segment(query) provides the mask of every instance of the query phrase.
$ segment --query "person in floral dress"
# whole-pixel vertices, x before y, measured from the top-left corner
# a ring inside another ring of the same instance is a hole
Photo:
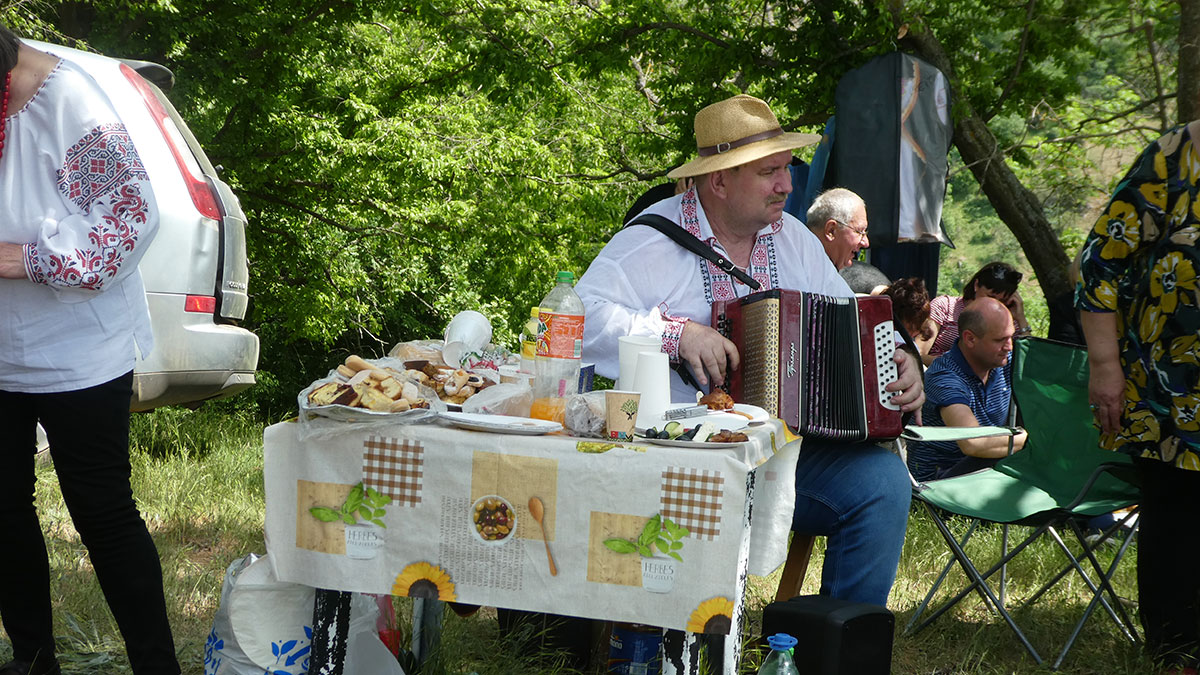
[[[1139,608],[1149,648],[1171,673],[1195,673],[1200,639],[1200,579],[1191,567],[1200,556],[1200,540],[1193,532],[1200,515],[1200,352],[1200,298],[1197,281],[1198,257],[1196,242],[1200,234],[1200,151],[1194,143],[1200,122],[1193,122],[1167,133],[1144,150],[1120,183],[1084,244],[1076,300],[1089,349],[1090,373],[1089,396],[1101,433],[1101,446],[1133,455],[1143,484],[1138,563]]]

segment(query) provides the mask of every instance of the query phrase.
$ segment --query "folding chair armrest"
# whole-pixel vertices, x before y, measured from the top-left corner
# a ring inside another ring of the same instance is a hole
[[[908,425],[902,433],[901,438],[910,441],[937,442],[966,440],[978,438],[1000,436],[1015,436],[1023,430],[1019,427],[991,426],[963,427],[952,427],[918,426]]]

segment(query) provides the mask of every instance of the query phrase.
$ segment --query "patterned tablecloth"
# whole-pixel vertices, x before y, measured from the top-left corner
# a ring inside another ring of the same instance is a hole
[[[559,435],[529,436],[470,431],[436,424],[335,424],[313,434],[296,423],[275,424],[265,431],[266,541],[278,579],[322,588],[417,597],[650,624],[692,632],[727,634],[734,617],[740,616],[746,573],[768,574],[784,562],[794,498],[793,478],[799,443],[786,444],[783,426],[774,420],[748,429],[751,442],[718,449],[695,449],[642,444],[614,444]],[[474,516],[482,499],[507,506],[516,520],[510,532],[495,542],[480,537]],[[531,497],[541,499],[544,512],[541,525],[530,514]],[[552,575],[546,545],[558,568]]]

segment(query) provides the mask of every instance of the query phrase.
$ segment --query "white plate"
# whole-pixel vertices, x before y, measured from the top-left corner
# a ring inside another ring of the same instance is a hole
[[[739,403],[734,405],[734,410],[746,413],[750,418],[725,411],[710,411],[706,414],[693,417],[671,420],[660,418],[654,422],[653,427],[660,430],[667,423],[671,421],[678,421],[686,428],[691,428],[705,422],[710,422],[719,429],[727,429],[731,431],[738,431],[752,424],[760,424],[769,420],[769,415],[765,409],[752,405]],[[692,406],[697,404],[679,403],[673,403],[670,409]],[[644,433],[648,427],[639,427],[634,430],[638,433]]]
[[[297,398],[300,415],[306,419],[317,416],[345,422],[379,422],[383,421],[406,422],[414,422],[438,415],[438,407],[444,403],[430,401],[431,408],[417,409],[394,413],[383,412],[337,404],[333,405],[312,406],[308,401],[308,395],[315,388],[332,380],[330,377],[314,382],[299,393]]]
[[[716,442],[704,442],[688,441],[676,439],[652,439],[640,437],[635,437],[636,441],[649,443],[663,446],[696,449],[713,449],[732,448],[737,446],[744,442],[730,442],[726,443]]]
[[[531,435],[540,435],[562,430],[562,425],[556,422],[532,418],[457,412],[442,412],[438,416],[456,426],[467,429],[508,434]]]

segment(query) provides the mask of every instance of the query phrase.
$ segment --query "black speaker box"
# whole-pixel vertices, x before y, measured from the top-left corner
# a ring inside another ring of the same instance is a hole
[[[874,605],[836,600],[825,595],[798,596],[787,601],[770,603],[763,610],[763,637],[785,632],[799,640],[794,650],[796,664],[801,672],[814,675],[873,675],[890,673],[894,627],[894,616],[887,608]]]

